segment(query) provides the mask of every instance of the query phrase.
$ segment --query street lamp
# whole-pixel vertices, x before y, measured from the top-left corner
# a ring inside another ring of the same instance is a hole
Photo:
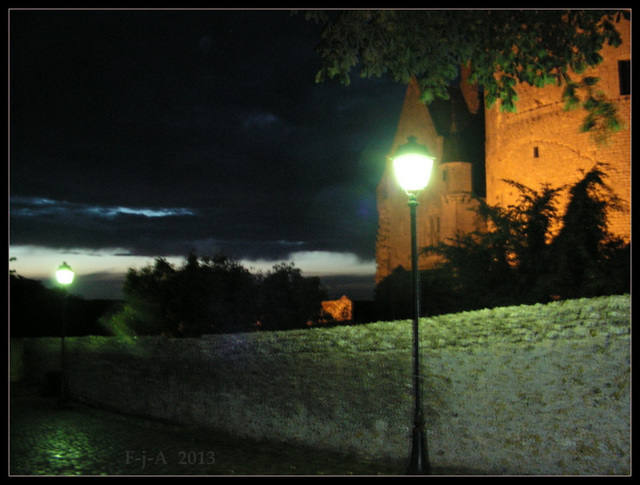
[[[59,284],[66,286],[72,283],[74,278],[75,273],[67,263],[63,262],[58,268],[56,272],[56,278]]]
[[[61,340],[61,400],[64,404],[67,396],[66,381],[66,367],[65,340],[68,322],[68,293],[67,288],[73,281],[75,274],[69,265],[65,262],[63,262],[56,271],[56,280],[64,287],[63,308],[63,318]]]
[[[420,297],[417,248],[416,209],[419,204],[417,198],[419,192],[427,186],[433,166],[434,158],[430,154],[426,146],[417,143],[415,136],[409,136],[406,144],[399,146],[392,160],[397,181],[407,194],[411,220],[411,253],[412,275],[413,335],[413,380],[414,402],[414,417],[412,446],[408,474],[424,475],[431,473],[424,427],[425,427],[420,387],[419,336],[418,321],[420,314]]]

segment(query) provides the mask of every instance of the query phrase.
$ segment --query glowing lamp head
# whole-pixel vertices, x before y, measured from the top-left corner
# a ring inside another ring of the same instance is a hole
[[[415,193],[425,188],[428,184],[433,166],[434,158],[430,154],[426,146],[417,143],[415,136],[409,136],[406,144],[399,146],[393,158],[393,165],[396,178],[400,186],[408,193]]]
[[[74,278],[75,273],[73,271],[67,264],[68,263],[64,262],[59,267],[56,272],[56,278],[58,282],[63,285],[68,285],[72,283]]]

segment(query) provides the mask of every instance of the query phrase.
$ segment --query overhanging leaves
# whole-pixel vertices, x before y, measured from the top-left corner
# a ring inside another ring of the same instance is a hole
[[[346,85],[350,83],[350,74],[354,69],[363,77],[388,75],[397,82],[406,83],[414,75],[421,86],[423,102],[429,103],[437,98],[448,99],[447,87],[457,79],[461,64],[470,64],[472,71],[469,82],[482,86],[489,108],[497,104],[505,111],[515,111],[517,104],[516,83],[524,83],[536,87],[543,87],[551,84],[564,85],[563,98],[568,109],[580,106],[588,112],[581,129],[601,134],[620,127],[614,105],[608,102],[600,92],[597,96],[578,96],[577,90],[594,90],[593,78],[573,79],[569,73],[579,74],[603,61],[600,51],[604,45],[620,46],[621,38],[614,24],[629,16],[627,12],[586,10],[521,10],[349,10],[325,12],[307,12],[306,17],[325,25],[318,50],[323,62],[316,80],[336,79]]]

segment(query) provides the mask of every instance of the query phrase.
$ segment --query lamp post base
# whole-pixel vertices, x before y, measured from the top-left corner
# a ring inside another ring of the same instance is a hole
[[[430,463],[427,454],[426,444],[423,430],[418,428],[414,428],[413,433],[413,438],[410,462],[407,471],[407,475],[431,475],[431,470]]]

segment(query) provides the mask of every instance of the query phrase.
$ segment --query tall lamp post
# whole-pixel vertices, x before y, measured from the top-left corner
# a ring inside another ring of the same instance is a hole
[[[414,416],[412,446],[408,474],[419,475],[425,475],[431,473],[424,427],[425,427],[420,381],[419,334],[418,321],[420,314],[420,295],[418,266],[416,209],[419,204],[417,198],[419,192],[427,186],[433,166],[434,158],[430,154],[426,146],[417,143],[415,136],[410,136],[406,144],[399,146],[393,158],[393,167],[397,181],[407,194],[411,221],[411,253],[412,275],[413,337],[413,372]]]
[[[63,318],[61,340],[61,398],[62,402],[66,401],[67,394],[66,381],[66,365],[65,340],[68,323],[68,287],[73,281],[75,274],[69,265],[65,262],[63,262],[56,271],[56,278],[59,284],[64,287],[63,308]]]

